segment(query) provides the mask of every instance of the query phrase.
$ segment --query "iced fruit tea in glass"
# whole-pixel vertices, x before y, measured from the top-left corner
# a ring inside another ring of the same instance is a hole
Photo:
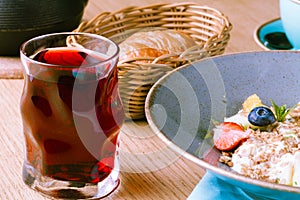
[[[119,162],[118,153],[120,128],[124,119],[124,113],[118,90],[118,73],[117,64],[119,52],[118,46],[110,40],[96,34],[73,33],[57,33],[40,36],[31,39],[22,44],[20,54],[24,69],[24,86],[20,104],[26,148],[26,156],[23,168],[23,181],[32,188],[46,195],[58,198],[81,199],[90,199],[103,197],[112,192],[119,185]]]

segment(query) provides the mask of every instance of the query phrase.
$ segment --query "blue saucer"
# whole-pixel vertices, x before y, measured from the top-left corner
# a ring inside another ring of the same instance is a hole
[[[281,21],[279,17],[278,19],[275,19],[264,24],[257,29],[255,35],[255,39],[258,44],[263,48],[267,50],[299,50],[300,48],[293,47],[292,44],[290,47],[286,48],[275,48],[279,45],[275,46],[269,45],[268,39],[267,39],[270,34],[274,37],[278,37],[275,40],[276,42],[280,40],[278,39],[283,39],[287,40],[283,26]]]

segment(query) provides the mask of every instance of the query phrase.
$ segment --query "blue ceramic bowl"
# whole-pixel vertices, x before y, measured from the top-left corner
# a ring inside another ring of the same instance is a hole
[[[223,121],[224,117],[235,114],[242,106],[243,101],[249,96],[255,93],[266,103],[272,99],[280,105],[286,104],[290,106],[294,105],[300,101],[300,52],[294,51],[264,51],[260,52],[250,52],[218,56],[202,60],[186,66],[181,67],[164,76],[153,86],[149,92],[146,100],[145,109],[146,117],[152,130],[175,151],[179,152],[183,156],[212,172],[217,176],[231,184],[241,187],[246,191],[262,199],[300,199],[300,187],[295,187],[251,179],[233,172],[230,168],[218,162],[219,151],[213,148],[212,138],[206,138],[207,131],[212,129],[214,120]],[[210,150],[210,161],[204,161],[204,155]]]
[[[288,38],[292,45],[298,49],[300,49],[300,23],[299,25],[300,17],[300,0],[280,0],[280,14],[283,26],[283,27]]]

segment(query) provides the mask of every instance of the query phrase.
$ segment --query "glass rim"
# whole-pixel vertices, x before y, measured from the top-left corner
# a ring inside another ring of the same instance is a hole
[[[99,35],[91,33],[79,32],[59,32],[55,33],[52,33],[40,35],[29,39],[25,41],[21,44],[19,49],[20,55],[20,56],[33,63],[50,68],[68,68],[72,69],[73,68],[75,69],[81,67],[79,66],[65,66],[57,64],[51,64],[35,60],[28,56],[25,51],[25,47],[31,42],[47,37],[59,35],[67,35],[65,36],[72,35],[83,35],[91,37],[91,38],[100,39],[104,41],[108,42],[114,45],[116,49],[116,50],[113,55],[109,56],[98,62],[91,64],[85,65],[84,68],[89,68],[99,64],[108,62],[113,59],[117,57],[118,57],[120,50],[119,46],[112,40],[106,37]],[[96,51],[90,50],[94,52]]]

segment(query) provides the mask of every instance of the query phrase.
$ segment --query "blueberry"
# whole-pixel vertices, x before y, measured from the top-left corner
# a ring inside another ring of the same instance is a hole
[[[274,123],[276,120],[275,116],[272,111],[268,108],[263,106],[258,106],[260,107],[255,107],[255,108],[251,110],[248,116],[248,120],[252,125],[259,126],[266,126]]]

